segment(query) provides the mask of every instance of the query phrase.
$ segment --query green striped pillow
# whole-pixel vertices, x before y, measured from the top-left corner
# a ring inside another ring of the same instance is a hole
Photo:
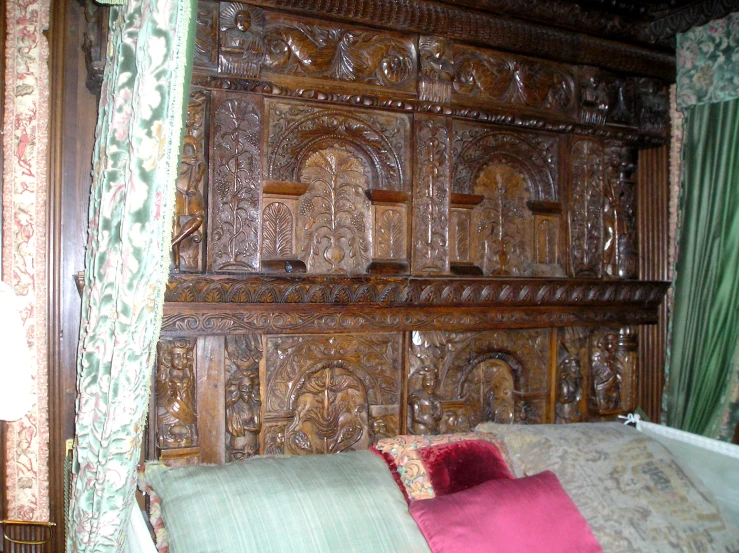
[[[247,552],[282,553],[338,552],[379,553],[429,552],[428,546],[408,512],[406,502],[382,459],[367,450],[329,455],[259,458],[225,465],[170,468],[160,464],[148,464],[145,473],[146,482],[161,502],[161,514],[167,531],[171,553]]]

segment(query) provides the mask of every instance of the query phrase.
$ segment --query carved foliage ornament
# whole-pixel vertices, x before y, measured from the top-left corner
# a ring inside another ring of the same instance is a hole
[[[368,170],[365,174],[374,189],[405,191],[409,188],[410,178],[407,168],[408,160],[405,151],[410,139],[410,125],[407,117],[388,113],[351,110],[322,109],[300,104],[269,102],[269,148],[267,164],[269,180],[300,181],[300,171],[307,159],[318,150],[339,145],[352,150],[363,159]]]
[[[592,140],[579,140],[571,147],[572,183],[569,218],[570,222],[570,256],[573,276],[601,276],[602,270],[603,203],[604,180],[603,149],[600,144]]]
[[[262,217],[263,233],[263,241],[262,252],[263,258],[270,259],[289,258],[293,252],[293,245],[294,225],[293,214],[289,207],[281,202],[273,202],[264,208]]]
[[[213,169],[213,180],[211,188],[210,265],[213,270],[249,272],[257,271],[259,267],[259,212],[261,175],[260,166],[260,141],[261,113],[256,104],[248,99],[241,97],[222,100],[215,109],[213,137],[214,152]]]

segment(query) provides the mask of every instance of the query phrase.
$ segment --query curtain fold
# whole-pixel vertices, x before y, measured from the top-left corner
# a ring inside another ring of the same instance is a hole
[[[666,421],[668,425],[699,434],[710,434],[725,402],[734,371],[733,358],[739,332],[739,172],[739,99],[716,103],[705,103],[687,108],[683,149],[682,196],[680,202],[680,228],[679,249],[674,287],[674,308],[671,326],[671,349],[668,363],[669,383],[666,398]]]
[[[151,373],[161,321],[164,288],[168,272],[175,184],[181,148],[192,59],[196,6],[196,0],[129,0],[125,6],[111,8],[109,38],[96,133],[78,363],[74,492],[67,526],[68,552],[112,552],[122,550],[127,520],[134,497],[137,464],[150,391]]]

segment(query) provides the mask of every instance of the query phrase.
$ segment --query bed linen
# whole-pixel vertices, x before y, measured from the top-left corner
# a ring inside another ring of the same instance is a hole
[[[724,517],[711,494],[700,481],[687,472],[659,442],[619,423],[589,423],[562,425],[503,425],[485,423],[477,426],[476,430],[493,434],[505,444],[515,477],[522,477],[550,470],[556,474],[565,490],[582,513],[603,549],[607,553],[647,552],[652,553],[739,553],[739,533]]]

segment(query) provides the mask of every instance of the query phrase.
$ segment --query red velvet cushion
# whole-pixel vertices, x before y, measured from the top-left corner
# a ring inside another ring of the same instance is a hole
[[[470,440],[432,446],[419,450],[420,455],[430,479],[436,497],[462,491],[481,484],[489,480],[504,478],[509,480],[513,477],[500,450],[492,443],[480,440]]]
[[[517,479],[490,480],[480,485],[458,493],[410,503],[409,510],[425,537],[433,553],[543,553],[604,553],[584,518],[551,471],[547,471],[534,476]]]

